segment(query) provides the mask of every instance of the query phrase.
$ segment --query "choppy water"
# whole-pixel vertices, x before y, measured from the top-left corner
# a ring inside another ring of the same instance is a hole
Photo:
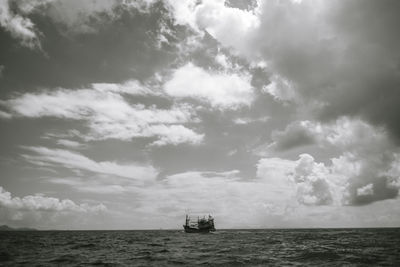
[[[361,265],[400,266],[400,228],[394,229],[319,229],[305,230],[236,230],[220,231],[210,234],[186,234],[181,231],[53,231],[27,232],[0,232],[0,266],[80,266],[85,265],[108,266],[173,266],[178,265],[239,266],[326,265]]]

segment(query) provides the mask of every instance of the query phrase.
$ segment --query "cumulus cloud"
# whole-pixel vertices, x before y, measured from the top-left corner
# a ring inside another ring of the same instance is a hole
[[[397,182],[399,178],[398,170],[392,167],[398,162],[399,149],[393,145],[390,137],[383,127],[377,127],[366,122],[361,119],[342,117],[331,123],[323,123],[312,121],[299,121],[289,124],[284,131],[276,131],[272,133],[273,142],[255,150],[261,155],[267,155],[306,145],[314,146],[318,149],[333,151],[339,155],[331,157],[331,164],[326,166],[327,170],[327,176],[333,176],[340,180],[345,181],[346,185],[343,189],[342,203],[353,205],[366,204],[383,199],[394,198],[398,195],[398,187]]]
[[[174,71],[170,80],[167,81],[164,85],[164,89],[167,94],[176,97],[184,98],[185,97],[193,98],[208,102],[215,108],[224,109],[237,109],[243,106],[249,106],[252,102],[254,98],[253,88],[250,83],[251,78],[249,74],[243,73],[234,73],[230,74],[226,73],[216,73],[205,71],[205,70],[190,63],[188,63]]]
[[[339,186],[338,181],[333,178],[329,179],[328,178],[330,175],[329,169],[322,163],[316,163],[311,155],[306,154],[302,154],[299,159],[295,168],[293,177],[295,182],[297,185],[297,197],[299,202],[306,205],[331,205],[334,201],[334,197],[335,191]],[[335,201],[340,201],[341,199]]]
[[[187,143],[192,144],[200,144],[204,137],[181,124],[199,122],[194,110],[189,104],[175,105],[170,109],[159,109],[153,106],[147,108],[141,104],[130,105],[124,98],[123,94],[147,95],[148,90],[144,89],[135,82],[131,82],[120,85],[116,84],[94,84],[92,89],[79,89],[75,90],[59,89],[45,91],[38,93],[26,93],[11,99],[2,102],[14,115],[33,118],[46,117],[52,117],[85,121],[90,131],[84,134],[77,134],[86,140],[96,140],[113,139],[128,140],[139,137],[153,137],[157,138],[154,144],[159,145]]]
[[[398,183],[399,177],[398,173],[391,176],[382,176],[382,172],[388,171],[381,166],[386,164],[378,159],[377,162],[372,162],[370,158],[365,160],[356,158],[351,154],[346,154],[337,158],[332,158],[330,164],[319,163],[315,162],[314,158],[308,154],[301,154],[299,160],[293,161],[277,158],[265,158],[260,160],[258,166],[258,175],[273,180],[274,184],[291,182],[296,190],[297,203],[305,205],[334,205],[338,206],[347,205],[361,205],[370,203],[381,200],[396,198],[399,190]],[[266,174],[262,171],[267,169]]]
[[[257,29],[259,25],[259,19],[255,14],[255,10],[243,10],[225,5],[225,0],[219,0],[215,1],[209,0],[204,0],[199,3],[196,1],[165,1],[170,5],[172,13],[174,16],[176,23],[183,25],[188,25],[198,31],[205,30],[216,39],[226,46],[243,51],[246,44],[243,38],[244,35]]]
[[[1,207],[17,210],[38,211],[43,211],[60,212],[64,211],[79,212],[96,212],[105,211],[106,207],[102,204],[91,206],[87,204],[77,204],[71,200],[67,199],[61,200],[57,198],[50,197],[46,197],[42,195],[29,195],[22,198],[16,197],[12,197],[11,193],[6,191],[3,187],[0,187],[0,203]]]
[[[296,196],[296,200],[299,204],[308,205],[329,205],[333,204],[340,205],[343,197],[342,180],[334,176],[328,168],[322,163],[317,163],[311,155],[307,154],[302,154],[297,161],[281,159],[282,158],[266,158],[260,159],[257,165],[257,176],[264,179],[273,185],[277,186],[278,184],[282,190],[282,194],[290,192]]]
[[[74,220],[80,224],[85,217],[87,219],[93,216],[106,212],[107,210],[106,206],[102,204],[92,205],[85,203],[81,204],[77,204],[73,201],[69,199],[65,199],[61,200],[57,198],[44,196],[40,194],[24,196],[25,197],[14,197],[0,185],[0,215],[1,213],[0,220],[2,223],[19,224],[45,228],[51,226],[58,226],[64,223],[61,221],[65,220],[70,223]]]
[[[149,165],[145,164],[133,163],[124,165],[109,161],[97,162],[81,154],[62,149],[51,149],[44,147],[23,147],[35,154],[24,154],[23,157],[30,162],[37,165],[52,166],[62,166],[66,168],[74,170],[74,169],[90,171],[91,172],[101,174],[115,175],[121,177],[128,178],[140,181],[150,181],[154,180],[158,173],[156,169]]]

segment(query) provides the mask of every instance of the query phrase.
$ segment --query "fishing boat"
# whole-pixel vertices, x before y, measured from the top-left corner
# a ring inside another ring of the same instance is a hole
[[[197,216],[197,220],[193,221],[186,213],[186,218],[185,223],[183,226],[186,233],[207,233],[211,232],[216,231],[214,224],[214,218],[210,215],[209,214],[207,219],[205,216],[201,218]]]

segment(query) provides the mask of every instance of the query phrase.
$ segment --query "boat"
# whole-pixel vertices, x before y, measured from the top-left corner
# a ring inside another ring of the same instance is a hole
[[[210,215],[209,214],[207,219],[205,216],[203,218],[197,217],[197,221],[193,221],[186,213],[186,218],[185,223],[183,226],[186,233],[207,233],[216,231],[214,223],[214,218]]]

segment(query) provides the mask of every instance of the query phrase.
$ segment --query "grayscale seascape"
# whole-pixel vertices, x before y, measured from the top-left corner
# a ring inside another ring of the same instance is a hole
[[[84,265],[101,266],[237,266],[344,266],[400,266],[400,228],[382,228],[380,229],[290,229],[250,230],[221,230],[211,234],[186,234],[182,231],[172,230],[116,231],[47,231],[25,232],[0,232],[0,266],[80,266]]]
[[[400,266],[400,0],[0,0],[0,266],[347,266]]]

